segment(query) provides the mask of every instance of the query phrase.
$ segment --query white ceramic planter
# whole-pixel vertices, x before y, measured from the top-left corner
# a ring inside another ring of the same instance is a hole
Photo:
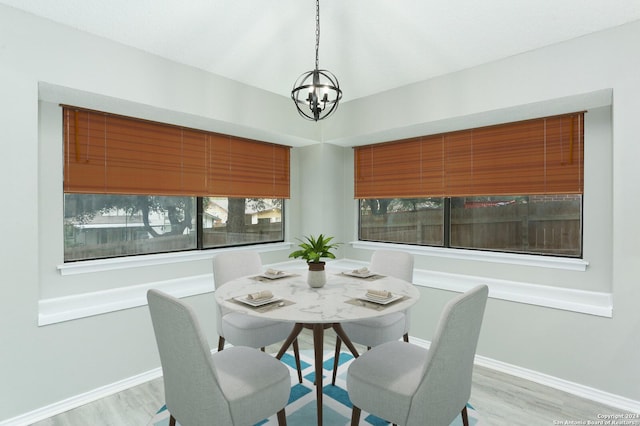
[[[308,263],[309,269],[307,278],[307,282],[310,287],[314,288],[318,288],[323,287],[326,283],[326,276],[324,266],[325,268],[325,262],[319,262],[315,263]]]
[[[307,281],[308,285],[313,288],[318,288],[323,287],[326,283],[326,275],[325,270],[320,270],[316,271],[310,270],[308,272]]]

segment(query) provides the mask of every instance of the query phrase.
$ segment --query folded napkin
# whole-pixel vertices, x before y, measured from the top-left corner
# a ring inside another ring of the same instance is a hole
[[[283,271],[277,270],[269,268],[270,269],[267,269],[265,273],[269,275],[280,275],[286,273]]]
[[[356,269],[351,272],[355,274],[360,274],[362,275],[368,273],[369,271],[367,267],[361,267],[363,268]]]
[[[392,293],[386,290],[380,290],[368,289],[366,295],[369,296],[376,298],[388,298],[392,297]]]
[[[252,293],[247,295],[247,299],[250,300],[256,300],[269,299],[273,297],[272,291],[268,290],[261,290],[263,291]]]

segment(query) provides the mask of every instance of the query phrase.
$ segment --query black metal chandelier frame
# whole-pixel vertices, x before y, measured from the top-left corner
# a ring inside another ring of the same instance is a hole
[[[316,121],[326,118],[333,114],[337,108],[343,94],[336,76],[327,70],[319,69],[319,46],[320,30],[319,7],[319,0],[316,0],[316,33],[315,56],[315,69],[304,73],[300,75],[294,84],[291,96],[300,115],[306,119]]]

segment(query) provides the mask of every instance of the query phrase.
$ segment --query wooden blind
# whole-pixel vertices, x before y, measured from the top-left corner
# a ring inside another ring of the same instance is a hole
[[[72,193],[94,193],[154,195],[213,196],[271,198],[289,198],[289,147],[244,139],[165,124],[64,106],[64,191]]]
[[[442,195],[444,174],[443,137],[435,137],[415,138],[389,143],[385,143],[360,147],[355,150],[355,176],[356,198],[403,198],[422,197],[425,192]]]
[[[210,165],[211,179],[214,183],[210,195],[222,196],[245,197],[258,197],[289,198],[289,189],[290,153],[287,147],[228,136],[224,137],[212,137],[212,152]]]
[[[355,198],[391,198],[416,197],[557,194],[583,194],[583,112],[566,115],[544,118],[386,143],[355,147]]]

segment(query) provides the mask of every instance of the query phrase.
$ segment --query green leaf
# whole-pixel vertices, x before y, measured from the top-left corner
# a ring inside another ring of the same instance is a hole
[[[303,237],[306,240],[296,239],[300,242],[299,246],[299,250],[294,251],[288,256],[291,258],[301,258],[309,262],[316,263],[321,261],[321,257],[335,259],[335,254],[331,252],[338,247],[341,243],[332,243],[333,237],[329,236],[325,237],[324,234],[319,234],[317,238],[312,235]]]

